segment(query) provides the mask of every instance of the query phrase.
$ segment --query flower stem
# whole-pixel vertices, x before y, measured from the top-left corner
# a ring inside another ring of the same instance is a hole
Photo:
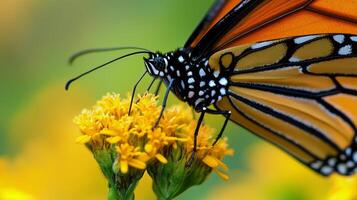
[[[109,186],[108,196],[108,200],[134,200],[134,193],[125,193],[123,194],[119,192],[115,186]]]

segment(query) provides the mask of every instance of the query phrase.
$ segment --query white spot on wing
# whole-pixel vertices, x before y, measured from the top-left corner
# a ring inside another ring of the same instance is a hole
[[[308,41],[312,40],[320,36],[318,35],[310,35],[308,36],[304,36],[295,38],[294,41],[296,44],[301,44]]]
[[[288,60],[291,62],[299,62],[301,60],[298,58],[293,56],[294,57],[292,57]]]
[[[225,95],[226,94],[226,90],[223,88],[221,88],[220,91],[221,95]]]
[[[321,172],[326,175],[331,174],[333,170],[332,168],[328,166],[325,166],[321,168]]]
[[[352,41],[357,42],[357,36],[351,36],[350,38]]]
[[[250,47],[253,49],[257,49],[268,46],[274,43],[274,41],[264,41],[266,42],[262,42],[254,44]]]
[[[347,172],[347,166],[345,164],[339,163],[341,164],[338,164],[337,168],[338,172],[342,174],[346,174]]]
[[[346,45],[342,47],[341,47],[338,52],[339,55],[348,55],[352,53],[352,46],[350,45]]]
[[[349,161],[346,163],[347,167],[351,168],[355,166],[355,163],[353,161]]]
[[[356,164],[357,162],[357,152],[354,152],[353,155],[353,159]]]
[[[188,97],[191,98],[194,96],[194,92],[192,91],[191,91],[188,93]]]
[[[320,161],[317,161],[313,162],[310,166],[314,169],[318,169],[322,166],[322,162]]]
[[[203,81],[200,82],[200,87],[206,86],[204,85],[207,84]]]
[[[333,38],[335,41],[341,44],[344,42],[345,38],[345,36],[340,34],[341,35],[334,35]]]
[[[189,85],[190,84],[195,82],[194,78],[189,78],[188,81]]]
[[[337,159],[335,158],[331,158],[328,160],[328,164],[333,167],[336,163],[337,161]]]
[[[346,149],[345,152],[347,156],[351,155],[352,151],[352,149],[350,147]]]
[[[219,81],[220,84],[224,86],[226,86],[228,82],[226,78],[221,78]]]

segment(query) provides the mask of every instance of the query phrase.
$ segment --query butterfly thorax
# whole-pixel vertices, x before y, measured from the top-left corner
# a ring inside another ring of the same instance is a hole
[[[227,91],[228,78],[218,71],[214,71],[210,68],[208,59],[205,58],[197,60],[193,60],[189,49],[178,49],[178,50],[164,54],[160,53],[151,54],[149,58],[145,59],[145,64],[148,71],[152,76],[160,78],[168,85],[172,82],[171,91],[180,99],[186,102],[194,108],[199,111],[203,108],[215,103],[222,99],[222,97],[226,95]]]

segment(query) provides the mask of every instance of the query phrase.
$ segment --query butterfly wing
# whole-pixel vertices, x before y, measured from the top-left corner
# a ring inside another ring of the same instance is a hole
[[[216,24],[213,26],[207,26],[205,30],[195,40],[190,46],[193,47],[193,55],[197,57],[208,56],[219,50],[229,47],[236,46],[240,44],[249,43],[256,41],[267,40],[292,36],[319,33],[337,32],[342,33],[357,33],[357,15],[355,11],[357,4],[352,1],[336,2],[324,3],[324,0],[243,0],[238,3],[231,3],[224,8],[224,12],[231,6],[229,12],[222,17],[218,14],[210,24]],[[218,18],[219,20],[215,23]]]
[[[194,47],[202,37],[206,34],[209,29],[213,26],[226,14],[236,5],[241,1],[239,0],[216,0],[205,16],[198,25],[188,39],[185,44],[184,47]]]
[[[342,20],[347,22],[356,23],[357,19],[357,12],[356,14],[357,6],[356,1],[346,1],[342,2],[333,0],[317,0],[319,1],[314,1],[307,10],[329,17]]]
[[[341,174],[348,175],[355,171],[357,164],[357,144],[356,140],[357,108],[357,36],[341,34],[311,35],[262,42],[229,48],[215,53],[210,57],[209,64],[213,70],[219,70],[229,76],[229,94],[216,104],[217,109],[232,111],[231,120],[239,124],[263,138],[275,144],[321,174],[328,175],[335,171]]]

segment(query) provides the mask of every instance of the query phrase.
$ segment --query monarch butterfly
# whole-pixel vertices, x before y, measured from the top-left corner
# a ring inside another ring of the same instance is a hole
[[[75,80],[84,75],[117,60],[134,54],[147,53],[148,57],[143,59],[147,70],[140,79],[148,73],[156,79],[166,82],[167,88],[163,102],[163,110],[170,91],[201,113],[195,133],[195,145],[199,127],[206,113],[224,115],[226,119],[217,139],[221,136],[229,119],[279,147],[313,170],[323,175],[329,175],[335,172],[344,175],[350,175],[357,171],[357,90],[357,35],[353,35],[357,30],[357,2],[342,2],[310,0],[217,0],[186,42],[183,48],[164,54],[159,52],[155,53],[145,49],[120,57],[91,70],[69,81],[66,88]],[[73,59],[90,51],[91,50],[75,55]]]

